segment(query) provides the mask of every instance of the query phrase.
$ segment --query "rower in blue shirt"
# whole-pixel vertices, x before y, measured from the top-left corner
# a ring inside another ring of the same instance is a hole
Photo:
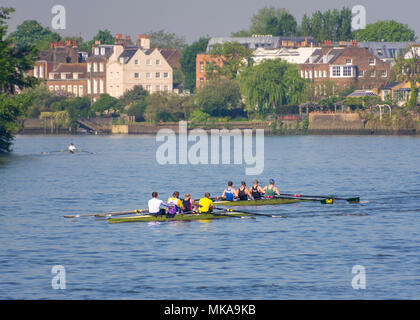
[[[236,198],[238,197],[237,192],[233,187],[233,182],[231,181],[228,182],[228,187],[225,189],[223,193],[222,198],[228,201],[233,201],[235,197]]]

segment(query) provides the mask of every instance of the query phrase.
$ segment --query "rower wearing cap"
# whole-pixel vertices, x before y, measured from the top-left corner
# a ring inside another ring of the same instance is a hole
[[[213,202],[210,198],[210,193],[206,192],[204,198],[200,199],[198,204],[199,208],[199,213],[202,214],[207,213],[211,213],[212,211],[215,207]]]
[[[230,181],[228,182],[228,186],[224,191],[222,195],[222,198],[228,201],[233,201],[235,197],[236,199],[238,196],[237,192],[233,187],[233,183],[234,182]]]
[[[275,183],[274,179],[270,179],[269,181],[269,185],[265,186],[263,190],[265,191],[266,196],[270,197],[279,196],[280,196],[280,193],[277,187],[273,185],[275,184]]]
[[[259,185],[259,183],[257,179],[255,179],[252,187],[250,187],[249,191],[251,194],[253,199],[257,200],[262,198],[262,195],[266,193],[265,192]]]

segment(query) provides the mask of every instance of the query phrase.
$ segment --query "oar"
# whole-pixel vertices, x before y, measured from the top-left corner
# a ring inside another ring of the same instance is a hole
[[[327,199],[344,200],[352,203],[356,203],[360,202],[360,197],[343,198],[332,196],[317,196],[307,195],[293,194],[281,193],[281,197],[282,195],[287,196],[291,196],[297,198],[303,197],[306,198],[318,198]]]
[[[213,208],[215,209],[213,210],[220,210],[226,212],[236,212],[241,213],[258,216],[263,216],[277,218],[281,217],[282,216],[266,214],[252,212],[239,210],[233,209]]]
[[[77,215],[64,215],[65,218],[70,218],[87,217],[91,216],[100,217],[114,216],[131,214],[144,212],[148,212],[148,210],[146,209],[140,209],[136,210],[126,211],[118,212],[100,213],[87,214]]]
[[[276,196],[278,195],[274,196],[269,196],[265,198],[268,199],[272,199],[270,198],[279,199],[293,199],[305,201],[312,201],[319,202],[323,204],[332,204],[334,203],[334,199],[332,198],[326,198],[324,199],[318,198],[300,197],[291,196],[285,195]]]

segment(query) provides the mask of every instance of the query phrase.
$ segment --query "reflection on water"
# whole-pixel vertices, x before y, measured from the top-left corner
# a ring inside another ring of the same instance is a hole
[[[220,196],[228,180],[234,181],[236,188],[243,179],[250,185],[255,176],[244,176],[244,167],[232,165],[209,166],[191,165],[186,166],[158,165],[155,160],[156,143],[154,137],[138,136],[18,136],[14,154],[0,157],[0,298],[95,299],[207,299],[217,298],[224,299],[342,299],[419,298],[420,256],[420,208],[418,198],[420,194],[420,139],[411,137],[317,136],[265,137],[265,171],[257,178],[263,185],[272,177],[282,193],[338,195],[348,197],[359,195],[362,201],[359,205],[337,201],[333,206],[314,202],[273,206],[245,207],[240,209],[282,217],[277,219],[259,216],[254,219],[232,218],[213,220],[109,224],[105,218],[83,217],[66,220],[62,215],[120,211],[145,208],[153,190],[158,192],[161,199],[165,200],[176,190],[200,198],[205,191]],[[59,292],[50,288],[53,265],[64,265],[68,276],[66,290]],[[368,280],[366,290],[353,290],[351,284],[353,265],[364,265]],[[45,154],[41,152],[65,149],[70,142],[91,153],[68,154],[64,152]]]

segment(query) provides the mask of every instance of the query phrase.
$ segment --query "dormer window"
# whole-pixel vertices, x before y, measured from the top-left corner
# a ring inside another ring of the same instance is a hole
[[[124,58],[122,56],[120,59],[120,63],[124,63]]]
[[[370,58],[369,61],[369,65],[375,65],[376,63],[376,59],[372,58]]]
[[[64,73],[61,73],[61,79],[64,80],[66,79],[66,73],[62,72]]]
[[[345,60],[345,61],[347,65],[351,65],[352,63],[352,59],[348,58]]]
[[[73,74],[73,79],[78,79],[78,74],[79,73],[75,72]]]

